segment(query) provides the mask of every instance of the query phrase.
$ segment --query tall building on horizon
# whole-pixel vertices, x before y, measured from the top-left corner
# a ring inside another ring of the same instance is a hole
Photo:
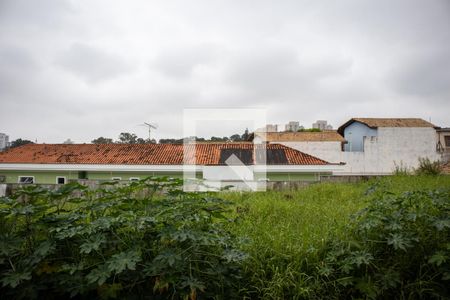
[[[262,128],[258,128],[254,131],[257,132],[278,132],[278,125],[276,124],[266,124],[266,126]]]
[[[297,121],[289,121],[291,122],[287,122],[289,123],[285,125],[285,131],[297,132],[300,128],[299,122]]]
[[[312,124],[312,128],[323,130],[332,130],[333,128],[331,124],[327,124],[329,123],[325,120],[317,120],[316,122]]]
[[[3,150],[9,146],[9,136],[3,133],[0,133],[0,151]]]

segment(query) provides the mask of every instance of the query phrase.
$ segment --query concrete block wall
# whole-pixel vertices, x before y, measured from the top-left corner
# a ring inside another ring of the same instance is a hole
[[[346,162],[342,171],[336,173],[337,175],[350,174],[382,175],[391,174],[395,169],[396,164],[404,166],[412,170],[418,167],[420,157],[424,158],[428,158],[433,161],[442,160],[443,156],[436,151],[436,142],[437,144],[436,132],[434,128],[409,128],[392,127],[388,128],[378,128],[377,136],[368,137],[364,139],[364,151],[360,152],[341,151],[341,142],[280,142],[284,145],[325,160],[332,163]]]

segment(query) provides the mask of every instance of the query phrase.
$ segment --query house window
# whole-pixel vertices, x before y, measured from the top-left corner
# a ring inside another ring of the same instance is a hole
[[[450,135],[448,136],[444,136],[445,144],[446,147],[450,147]]]
[[[121,181],[122,180],[121,177],[112,177],[112,180],[115,181]]]
[[[85,171],[79,171],[78,174],[78,179],[88,179],[87,174],[87,172]]]
[[[60,176],[56,177],[56,184],[66,184],[66,177],[63,177]]]
[[[18,181],[18,183],[25,184],[32,184],[36,181],[35,180],[34,176],[19,176]]]
[[[138,181],[141,179],[138,177],[130,177],[129,180],[132,181]]]

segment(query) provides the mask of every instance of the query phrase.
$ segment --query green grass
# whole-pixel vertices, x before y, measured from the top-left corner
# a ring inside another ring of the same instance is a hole
[[[352,215],[366,206],[387,191],[398,195],[406,191],[434,189],[445,187],[450,187],[450,176],[429,177],[425,176],[392,176],[355,184],[330,183],[313,185],[299,191],[270,191],[263,193],[225,193],[220,196],[235,202],[235,214],[239,220],[231,225],[231,231],[244,241],[241,247],[251,256],[245,266],[250,286],[246,288],[253,291],[249,296],[270,299],[291,297],[295,295],[301,298],[308,298],[311,292],[313,278],[311,274],[317,266],[319,250],[331,239],[346,240],[347,235],[346,228]]]
[[[61,298],[72,296],[90,298],[126,297],[140,299],[146,296],[157,299],[177,298],[192,299],[447,299],[450,295],[448,284],[450,280],[450,201],[450,176],[407,176],[403,175],[376,179],[354,184],[332,183],[317,183],[297,191],[198,193],[184,193],[179,190],[181,181],[164,178],[149,178],[123,186],[107,185],[98,190],[89,190],[75,183],[62,186],[55,192],[28,185],[10,197],[0,197],[0,298],[30,298],[50,293]]]

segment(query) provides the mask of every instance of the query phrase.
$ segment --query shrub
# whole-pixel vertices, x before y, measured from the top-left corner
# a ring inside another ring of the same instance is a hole
[[[349,229],[352,238],[347,241],[339,240],[332,240],[322,252],[322,261],[317,267],[317,290],[322,292],[319,296],[327,296],[331,298],[406,299],[442,299],[450,297],[449,283],[450,279],[450,244],[448,238],[450,234],[450,191],[428,191],[408,192],[401,196],[394,196],[387,192],[383,198],[374,201],[357,215]]]
[[[399,176],[403,176],[410,175],[410,173],[411,173],[409,169],[403,162],[404,161],[400,161],[400,162],[398,165],[395,161],[394,164],[394,170],[393,175]]]
[[[421,175],[438,175],[442,173],[442,166],[440,162],[438,161],[432,161],[428,158],[419,158],[419,166],[416,170],[416,174]]]
[[[151,178],[125,186],[107,185],[100,189],[92,191],[78,184],[68,184],[55,191],[45,190],[35,186],[28,186],[9,198],[0,198],[0,278],[3,286],[0,290],[0,298],[65,298],[70,297],[93,298],[114,298],[118,297],[167,299],[171,297],[188,299],[205,298],[236,298],[240,277],[239,262],[245,258],[245,254],[236,248],[233,236],[222,226],[229,221],[224,215],[230,203],[207,194],[184,193],[179,190],[180,181],[164,179]]]

